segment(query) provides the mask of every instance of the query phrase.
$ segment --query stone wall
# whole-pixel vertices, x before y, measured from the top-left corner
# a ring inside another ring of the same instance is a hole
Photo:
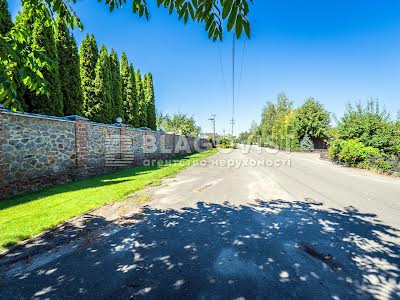
[[[196,152],[195,143],[199,144],[198,148],[205,149],[210,146],[206,140],[196,140],[192,137],[186,138],[186,144],[179,142],[186,137],[155,131],[131,128],[123,125],[110,125],[95,123],[78,116],[67,117],[63,118],[13,112],[0,109],[0,199],[25,192],[39,189],[43,187],[80,178],[102,173],[120,168],[141,164],[147,159],[164,159],[188,153]]]

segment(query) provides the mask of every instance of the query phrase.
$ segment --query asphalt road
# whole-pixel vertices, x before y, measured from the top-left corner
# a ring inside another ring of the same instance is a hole
[[[65,229],[63,242],[53,247],[43,247],[46,243],[51,245],[57,237],[31,245],[10,256],[17,257],[31,249],[38,249],[35,254],[8,264],[0,261],[0,299],[235,299],[400,299],[400,183],[397,179],[373,174],[365,171],[341,167],[320,159],[314,154],[292,154],[255,149],[246,154],[242,148],[229,153],[219,153],[209,158],[205,164],[192,167],[160,186],[150,188],[145,191],[153,200],[144,206],[133,210],[122,224],[100,216],[89,216],[81,227]],[[82,239],[74,239],[84,227],[94,225],[99,229]]]

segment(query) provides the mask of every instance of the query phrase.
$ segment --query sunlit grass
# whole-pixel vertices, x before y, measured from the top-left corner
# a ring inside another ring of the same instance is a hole
[[[216,152],[215,149],[181,158],[175,163],[162,166],[140,166],[82,180],[56,186],[32,193],[0,201],[0,251],[4,250],[9,246],[55,226],[69,219],[109,202],[122,200],[127,195],[137,191],[151,184],[159,183],[162,178],[174,175],[191,164],[204,158]]]

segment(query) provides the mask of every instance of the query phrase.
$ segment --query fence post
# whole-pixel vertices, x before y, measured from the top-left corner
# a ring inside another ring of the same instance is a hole
[[[75,122],[75,133],[76,155],[76,174],[80,177],[86,176],[88,173],[88,169],[87,156],[88,148],[87,150],[88,141],[87,124],[86,124],[89,119],[80,116],[74,115],[72,116],[67,116],[66,118]]]

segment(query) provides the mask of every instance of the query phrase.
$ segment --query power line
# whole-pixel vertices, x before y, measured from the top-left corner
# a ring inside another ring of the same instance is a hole
[[[236,38],[235,34],[233,34],[232,53],[232,110],[231,129],[231,134],[233,139],[234,133],[234,128],[235,120],[234,122],[235,110],[235,46]]]
[[[221,47],[219,43],[218,41],[217,43],[219,54],[220,70],[223,83],[224,93],[225,99],[227,103],[229,101],[227,93],[227,87],[225,77],[223,66],[222,56],[222,52]]]
[[[242,56],[240,72],[238,88],[237,93],[237,98],[236,96],[237,100],[238,100],[240,96],[240,92],[242,77],[244,61],[246,46],[246,41],[244,38],[243,43],[243,45]]]

